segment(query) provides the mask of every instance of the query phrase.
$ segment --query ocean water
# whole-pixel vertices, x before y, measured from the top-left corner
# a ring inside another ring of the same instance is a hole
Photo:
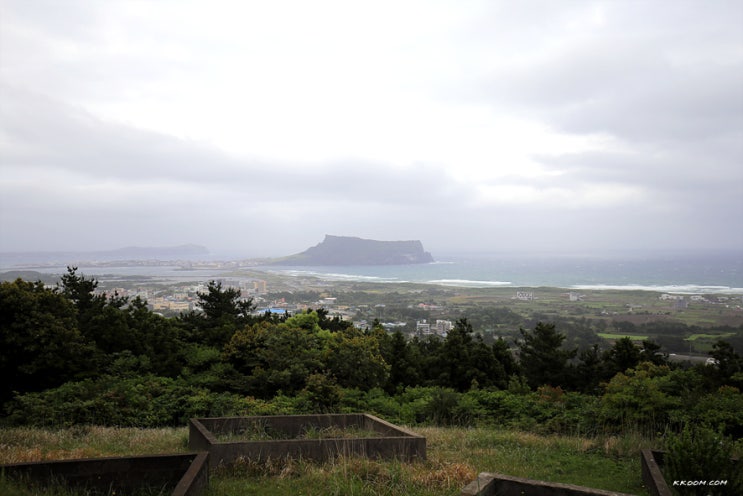
[[[412,282],[464,287],[556,287],[578,289],[646,290],[681,293],[743,293],[743,257],[736,254],[600,258],[596,257],[539,257],[482,255],[478,256],[440,256],[435,263],[400,266],[295,267],[266,267],[262,270],[293,276],[312,276],[327,280],[361,281],[387,283]]]
[[[732,253],[716,254],[591,257],[496,255],[438,255],[435,263],[414,265],[372,266],[294,267],[260,266],[250,269],[295,277],[315,277],[329,281],[361,281],[383,283],[396,283],[409,282],[461,287],[555,287],[581,290],[598,289],[643,290],[692,294],[707,293],[743,294],[743,254]],[[184,270],[177,266],[146,266],[96,267],[79,264],[80,271],[86,275],[145,276],[161,278],[165,281],[200,281],[235,276],[231,270],[210,269],[202,270]],[[65,273],[65,265],[47,266],[25,266],[25,268],[53,274]],[[18,265],[0,270],[20,269]]]

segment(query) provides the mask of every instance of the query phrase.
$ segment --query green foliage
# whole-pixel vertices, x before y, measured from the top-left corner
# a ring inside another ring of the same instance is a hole
[[[506,373],[504,366],[497,360],[492,348],[484,344],[480,336],[475,336],[472,326],[464,317],[456,322],[454,328],[449,331],[442,345],[438,357],[440,374],[436,381],[438,385],[451,388],[460,392],[468,391],[474,384],[481,386],[490,386],[497,382],[503,383]]]
[[[720,426],[727,435],[743,437],[743,399],[739,385],[743,379],[743,362],[729,343],[717,342],[710,353],[717,363],[685,370],[668,368],[654,343],[644,342],[641,349],[630,340],[620,340],[606,353],[597,345],[584,349],[575,361],[576,351],[565,347],[566,338],[553,324],[537,323],[532,332],[521,329],[519,364],[505,340],[481,337],[466,318],[460,318],[446,337],[408,338],[402,333],[387,334],[379,325],[365,332],[321,309],[283,318],[249,315],[253,302],[241,299],[238,291],[212,282],[200,298],[204,311],[169,319],[151,312],[143,300],[97,294],[97,282],[69,268],[57,290],[20,280],[0,284],[0,399],[10,422],[40,425],[98,424],[145,426],[182,424],[189,416],[235,414],[274,414],[369,411],[396,422],[407,424],[475,425],[480,424],[505,425],[547,433],[576,433],[596,435],[628,429],[657,433],[689,421]],[[590,327],[587,322],[575,321],[581,330]]]
[[[692,404],[692,408],[683,410],[684,417],[687,422],[697,423],[714,426],[721,426],[725,435],[738,439],[743,438],[743,395],[737,388],[730,386],[721,386],[717,391],[705,393]]]
[[[332,339],[327,342],[323,352],[323,361],[328,372],[334,376],[339,384],[344,387],[366,389],[380,387],[386,383],[389,372],[389,368],[379,350],[379,343],[373,336],[365,335],[356,329],[349,329],[334,333]]]
[[[394,393],[399,388],[419,384],[421,375],[420,364],[422,360],[417,347],[408,345],[407,338],[398,330],[389,337],[382,329],[381,334],[377,334],[380,345],[380,351],[384,360],[389,366],[389,374],[387,383],[384,388],[390,393]]]
[[[256,308],[251,298],[242,299],[240,290],[232,288],[223,288],[221,282],[209,281],[206,292],[197,294],[198,302],[201,312],[191,312],[181,316],[180,320],[185,329],[189,340],[211,346],[222,347],[230,338],[235,330],[253,321],[250,314]]]
[[[576,356],[577,350],[566,350],[561,347],[566,336],[557,331],[555,324],[538,322],[532,332],[520,329],[522,340],[519,344],[520,362],[523,373],[531,387],[535,388],[545,384],[556,385],[565,384],[569,377],[568,360]]]
[[[436,388],[433,392],[426,406],[425,412],[428,419],[436,425],[442,426],[449,425],[454,425],[459,423],[461,419],[457,416],[457,407],[461,396],[453,390],[441,388]]]
[[[611,377],[617,373],[626,371],[627,369],[634,368],[640,363],[640,349],[636,346],[630,337],[626,336],[616,340],[610,350],[607,351],[605,359],[606,364],[610,368],[608,376]]]
[[[337,384],[344,387],[366,389],[381,386],[387,382],[388,367],[380,353],[378,340],[372,335],[367,335],[355,328],[344,328],[335,332],[320,328],[320,318],[316,312],[308,312],[293,316],[278,324],[266,321],[248,326],[234,333],[224,349],[224,359],[246,378],[244,392],[265,398],[271,397],[279,391],[295,393],[305,388],[309,377],[315,374],[326,374],[333,377]]]
[[[143,427],[182,425],[191,417],[202,416],[234,415],[243,412],[248,405],[241,397],[227,393],[218,393],[188,385],[182,381],[150,375],[142,375],[131,378],[120,378],[108,376],[76,382],[68,382],[59,387],[41,392],[19,395],[8,406],[8,419],[11,424],[43,426],[100,425]]]
[[[704,425],[686,424],[680,434],[670,434],[666,441],[666,447],[667,451],[663,459],[663,470],[666,481],[682,495],[688,494],[701,496],[714,495],[738,495],[743,494],[743,472],[736,462],[732,460],[732,443],[730,439]],[[674,486],[672,481],[726,481],[725,485],[716,486],[708,485],[692,486],[688,487]]]
[[[667,383],[670,370],[667,366],[658,366],[648,362],[644,362],[635,369],[629,369],[624,373],[618,373],[611,379],[601,400],[601,416],[603,420],[617,426],[646,429],[651,432],[656,430],[668,422],[672,410],[681,406],[678,398],[670,396],[664,392]]]
[[[743,359],[727,341],[719,340],[713,345],[712,349],[709,353],[715,364],[708,366],[703,370],[713,385],[729,385],[741,388],[743,385]]]
[[[340,402],[342,395],[342,390],[334,379],[325,374],[313,374],[308,377],[306,386],[302,392],[306,398],[309,405],[314,413],[328,413],[336,410]]]
[[[8,400],[14,392],[37,391],[57,386],[85,372],[87,367],[85,360],[90,359],[93,349],[87,344],[78,329],[76,321],[76,311],[74,305],[59,292],[46,288],[41,282],[33,283],[19,280],[0,283],[0,378],[0,403]]]

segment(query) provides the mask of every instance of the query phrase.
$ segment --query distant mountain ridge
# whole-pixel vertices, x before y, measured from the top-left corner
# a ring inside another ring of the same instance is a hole
[[[434,261],[432,255],[424,250],[421,241],[417,240],[399,241],[384,241],[365,239],[354,237],[326,235],[324,240],[319,244],[300,253],[286,257],[274,260],[271,265],[310,266],[390,265],[401,265],[430,263]]]
[[[208,248],[194,244],[186,244],[177,246],[159,247],[142,247],[134,246],[111,250],[99,251],[75,251],[23,252],[8,252],[0,253],[0,259],[9,264],[32,263],[50,263],[54,262],[67,263],[79,261],[108,261],[131,260],[166,259],[184,259],[190,257],[204,256],[209,254]]]

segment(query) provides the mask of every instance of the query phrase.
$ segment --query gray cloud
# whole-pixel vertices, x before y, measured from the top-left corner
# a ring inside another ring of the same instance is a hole
[[[487,65],[474,71],[478,80],[474,97],[487,97],[495,107],[541,117],[557,128],[570,133],[605,133],[633,141],[648,142],[673,142],[707,138],[719,134],[740,133],[743,128],[743,65],[741,57],[743,6],[738,2],[717,2],[703,5],[699,2],[675,3],[671,9],[665,2],[622,3],[614,2],[574,2],[568,15],[544,16],[553,22],[542,25],[544,34],[532,33],[534,37],[524,51],[517,51],[505,64]],[[603,13],[595,26],[569,27],[571,23],[579,23],[581,14],[588,16],[592,7]],[[494,40],[502,39],[496,32]]]
[[[401,169],[381,163],[351,159],[316,165],[310,164],[241,160],[231,158],[214,147],[104,121],[79,108],[71,107],[40,96],[5,86],[2,93],[13,97],[0,110],[3,132],[10,143],[4,155],[9,172],[14,166],[21,173],[36,168],[70,172],[97,181],[111,180],[136,187],[142,183],[165,181],[206,188],[215,187],[267,201],[282,193],[291,198],[344,200],[364,203],[411,204],[423,205],[453,200],[459,195],[458,186],[450,181],[445,171],[417,165]]]
[[[0,250],[93,249],[197,242],[219,251],[257,255],[287,254],[319,242],[326,233],[389,239],[420,239],[432,251],[666,249],[743,248],[743,32],[740,2],[490,2],[434,7],[407,3],[400,12],[387,5],[328,22],[336,6],[309,20],[272,13],[266,37],[244,39],[233,17],[249,21],[262,12],[223,13],[223,6],[179,9],[165,1],[144,9],[136,3],[56,5],[2,0],[0,94]],[[264,145],[263,140],[316,150],[317,156],[298,159]],[[509,134],[523,122],[544,130],[541,134]],[[192,13],[226,24],[222,31]],[[233,148],[221,146],[222,134],[232,136]],[[366,27],[362,16],[389,25]],[[568,144],[587,137],[589,146]],[[179,22],[162,22],[172,14]]]

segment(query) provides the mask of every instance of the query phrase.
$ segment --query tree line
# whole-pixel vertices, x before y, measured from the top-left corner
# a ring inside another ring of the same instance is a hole
[[[650,429],[700,419],[731,434],[743,435],[743,360],[727,341],[718,341],[712,351],[713,364],[686,368],[669,363],[656,343],[619,339],[608,350],[599,347],[571,348],[555,323],[537,322],[532,329],[518,329],[518,339],[510,343],[501,338],[487,343],[466,318],[460,318],[446,337],[408,338],[400,332],[388,333],[378,323],[364,331],[320,308],[293,315],[254,314],[255,306],[237,290],[213,281],[197,296],[200,309],[167,318],[151,311],[143,299],[97,293],[97,280],[83,276],[72,266],[54,288],[20,279],[0,284],[0,398],[6,422],[45,424],[95,423],[114,425],[160,425],[181,423],[189,416],[207,415],[371,410],[403,422],[432,421],[441,423],[486,421],[527,424],[537,419],[556,430],[582,428],[599,423],[610,429],[638,426]]]

